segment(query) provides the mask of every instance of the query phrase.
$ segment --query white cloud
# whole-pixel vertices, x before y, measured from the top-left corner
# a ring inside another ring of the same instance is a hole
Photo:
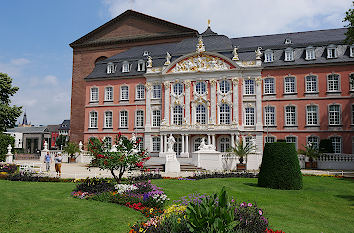
[[[25,65],[31,62],[27,59],[25,58],[19,58],[17,59],[13,59],[11,60],[11,64],[17,65],[18,66]]]
[[[196,29],[201,33],[207,28],[207,20],[211,18],[212,29],[219,34],[224,34],[230,37],[234,37],[250,35],[257,35],[298,31],[311,30],[342,27],[343,25],[342,20],[346,11],[351,7],[352,0],[280,0],[266,1],[250,0],[246,1],[240,0],[221,0],[217,1],[213,0],[152,0],[148,1],[138,0],[132,2],[128,0],[102,0],[113,18],[128,9],[133,9],[140,12],[160,18],[179,24]]]
[[[57,85],[58,83],[57,77],[52,75],[48,75],[44,77],[44,82],[47,84],[53,85]]]

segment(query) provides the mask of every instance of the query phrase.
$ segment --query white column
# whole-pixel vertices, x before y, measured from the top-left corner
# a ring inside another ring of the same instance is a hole
[[[235,77],[235,78],[232,79],[233,87],[233,124],[234,122],[237,126],[238,124],[238,105],[239,107],[238,98],[238,87],[239,79]]]
[[[167,147],[167,135],[164,135],[164,152],[167,152],[168,148]]]
[[[235,135],[233,134],[229,135],[231,136],[231,146],[234,147],[235,147]]]
[[[164,119],[168,126],[169,124],[170,126],[170,119],[169,115],[170,107],[170,83],[169,81],[165,81],[164,83],[165,91],[165,100],[164,115]]]
[[[261,130],[263,129],[262,118],[262,79],[261,77],[257,77],[256,80],[256,130]]]
[[[163,136],[164,135],[160,135],[160,152],[163,152],[164,150],[163,143],[164,145]]]
[[[189,135],[186,135],[186,148],[185,152],[188,153],[189,153]]]
[[[211,135],[210,134],[206,135],[208,136],[208,145],[212,144],[211,143]]]
[[[190,116],[190,95],[191,89],[190,91],[191,86],[191,82],[190,80],[186,80],[185,82],[184,80],[185,90],[185,112],[186,124],[189,125],[190,125],[191,121]]]
[[[185,149],[185,143],[184,138],[185,140],[185,135],[182,134],[181,136],[182,140],[182,149],[181,153],[183,153],[184,155]]]
[[[145,131],[150,131],[151,129],[151,118],[152,114],[151,107],[151,91],[152,87],[151,83],[146,83],[145,88],[146,86],[146,116],[145,127]]]
[[[211,122],[212,124],[216,124],[216,93],[216,85],[217,81],[215,79],[211,79],[213,80],[210,80],[211,88],[210,99],[211,97],[211,107],[210,111],[211,117],[210,116]]]
[[[216,148],[215,138],[215,134],[213,134],[212,137],[212,143]]]

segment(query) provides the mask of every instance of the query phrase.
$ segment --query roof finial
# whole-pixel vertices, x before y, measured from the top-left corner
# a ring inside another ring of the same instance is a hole
[[[209,18],[208,20],[208,27],[210,27],[210,24],[211,20]]]

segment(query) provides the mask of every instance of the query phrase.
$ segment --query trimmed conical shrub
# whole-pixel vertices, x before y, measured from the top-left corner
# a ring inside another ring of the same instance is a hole
[[[302,188],[303,185],[302,180],[302,176],[296,150],[295,148],[295,144],[291,143],[278,142],[274,143],[266,143],[264,149],[263,157],[258,180],[258,185],[262,187],[267,187],[277,189],[297,190]]]

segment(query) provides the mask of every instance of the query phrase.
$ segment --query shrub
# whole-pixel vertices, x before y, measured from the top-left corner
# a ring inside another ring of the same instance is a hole
[[[91,193],[95,193],[95,194],[114,190],[114,186],[113,182],[109,179],[97,178],[86,178],[83,183],[77,184],[75,190],[73,191],[79,191]]]
[[[266,143],[263,154],[263,157],[258,180],[258,185],[262,187],[267,187],[277,189],[281,189],[296,190],[302,188],[302,176],[295,146],[294,144],[290,143],[276,142],[278,143]]]
[[[207,173],[203,172],[201,173],[196,173],[192,176],[188,177],[190,179],[197,180],[201,179],[216,178],[229,178],[233,177],[238,178],[257,178],[257,175],[253,173],[245,172],[217,172]]]
[[[319,152],[322,153],[334,153],[332,142],[330,139],[321,139],[320,141],[319,148]]]
[[[15,164],[0,164],[0,172],[13,173],[15,173],[17,170],[17,165]]]
[[[268,224],[268,220],[263,216],[264,214],[262,209],[258,208],[255,204],[243,202],[235,208],[235,219],[239,221],[239,225],[238,223],[236,227],[236,232],[245,232],[260,233],[264,233],[267,228]]]
[[[0,162],[3,161],[5,161],[6,155],[8,151],[7,148],[9,144],[14,148],[14,145],[15,139],[11,136],[7,134],[0,133]]]

